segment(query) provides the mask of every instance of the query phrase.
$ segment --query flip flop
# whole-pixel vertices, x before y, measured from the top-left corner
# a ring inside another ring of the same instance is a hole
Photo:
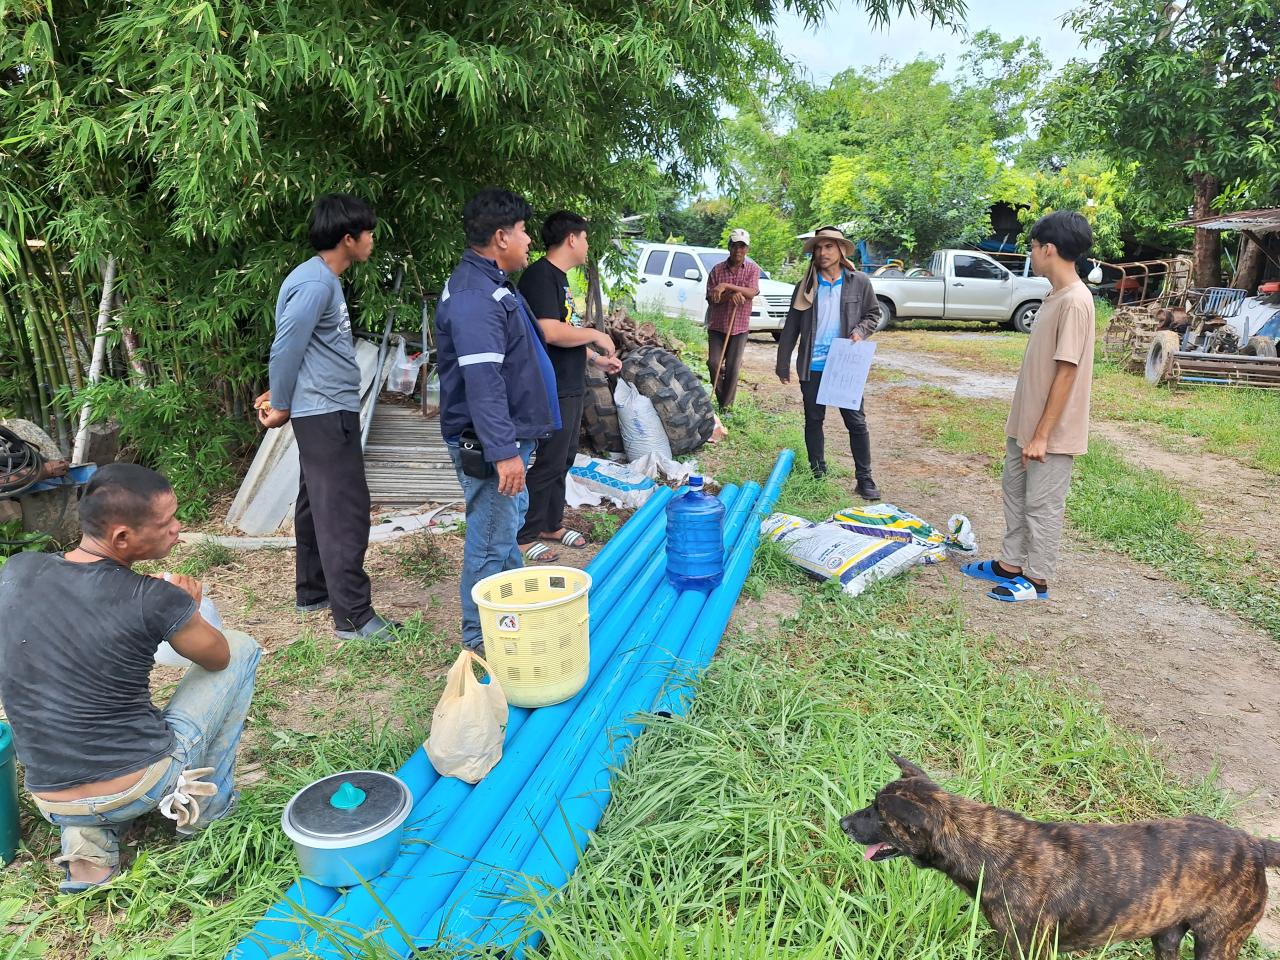
[[[566,529],[566,532],[560,537],[544,534],[540,535],[540,539],[550,542],[558,542],[568,547],[575,549],[581,549],[588,546],[588,540],[580,533],[573,530]]]
[[[119,876],[120,870],[120,864],[114,866],[108,876],[102,880],[97,882],[72,880],[69,867],[64,864],[65,879],[59,883],[58,890],[61,895],[73,895],[107,885]]]
[[[1013,603],[1043,599],[1048,599],[1048,589],[1042,592],[1038,590],[1032,582],[1024,577],[1020,576],[1000,583],[985,595],[989,598],[1002,602]]]
[[[534,543],[524,550],[524,557],[527,562],[534,563],[554,563],[559,559],[559,555],[544,543]]]
[[[1009,583],[1014,578],[1002,575],[996,572],[996,560],[987,560],[985,561],[975,561],[963,565],[960,569],[965,576],[1001,585]]]

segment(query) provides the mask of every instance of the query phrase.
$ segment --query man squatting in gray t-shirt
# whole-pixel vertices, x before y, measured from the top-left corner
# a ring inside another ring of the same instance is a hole
[[[367,262],[373,250],[376,216],[370,205],[347,194],[329,194],[315,201],[308,234],[317,255],[294,269],[282,283],[276,306],[276,330],[269,363],[270,389],[254,402],[262,426],[276,429],[291,421],[300,459],[299,488],[295,507],[296,567],[296,603],[300,613],[330,609],[339,638],[392,641],[399,625],[380,618],[372,609],[370,581],[362,566],[369,539],[370,498],[364,470],[360,420],[360,378],[348,310],[338,277],[354,263]]]

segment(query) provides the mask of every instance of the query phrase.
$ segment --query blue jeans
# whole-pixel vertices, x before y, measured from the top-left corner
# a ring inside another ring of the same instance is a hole
[[[175,737],[173,753],[147,769],[165,768],[152,787],[140,792],[136,786],[109,796],[93,797],[54,806],[83,808],[75,812],[50,812],[35,798],[43,817],[61,828],[61,855],[56,861],[84,860],[112,868],[119,864],[119,833],[128,823],[157,808],[162,798],[173,791],[182,770],[209,766],[215,770],[206,780],[217,787],[217,794],[203,799],[199,821],[182,832],[193,833],[227,813],[235,798],[233,774],[237,750],[253,691],[257,665],[262,651],[252,637],[238,631],[225,630],[232,657],[226,669],[214,672],[195,665],[190,666],[162,714]],[[106,811],[99,808],[124,800],[129,801]]]
[[[523,524],[529,501],[527,487],[512,498],[499,493],[497,474],[482,480],[467,476],[462,470],[460,454],[456,442],[447,442],[448,448],[464,493],[466,509],[466,528],[463,564],[460,585],[460,596],[462,608],[462,644],[469,648],[477,648],[483,641],[477,606],[471,596],[472,587],[487,576],[523,566],[523,558],[517,543],[517,534]],[[538,443],[533,440],[520,440],[517,445],[526,469]]]

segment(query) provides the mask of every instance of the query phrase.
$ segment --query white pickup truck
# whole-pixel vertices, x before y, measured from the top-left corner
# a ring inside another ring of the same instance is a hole
[[[629,275],[621,277],[608,274],[602,277],[606,286],[605,307],[610,306],[607,290],[612,287],[623,291],[619,303],[631,302],[642,308],[654,309],[668,316],[685,316],[703,322],[707,308],[706,287],[710,269],[728,257],[726,249],[686,245],[644,242],[635,246]],[[794,285],[772,280],[762,268],[758,295],[753,302],[749,323],[750,332],[769,332],[776,338],[785,324]]]
[[[882,272],[870,278],[881,309],[880,329],[884,329],[898,319],[929,318],[953,320],[994,321],[1023,333],[1029,332],[1041,304],[1051,289],[1049,281],[1031,274],[1028,257],[1023,260],[1020,272],[1014,272],[985,253],[969,250],[945,249],[934,252],[925,266],[905,271]]]

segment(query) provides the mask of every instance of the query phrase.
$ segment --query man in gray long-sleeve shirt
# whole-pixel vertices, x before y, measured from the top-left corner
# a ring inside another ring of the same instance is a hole
[[[301,613],[330,609],[339,638],[379,641],[393,639],[398,624],[383,620],[372,609],[370,581],[362,566],[369,536],[370,504],[360,439],[360,378],[348,312],[339,277],[352,264],[367,261],[372,253],[376,215],[366,203],[347,194],[331,194],[316,200],[308,233],[317,255],[294,269],[282,284],[276,306],[276,333],[270,356],[270,390],[256,400],[259,420],[266,428],[278,428],[291,421],[298,447],[300,472],[295,514],[297,607]]]

